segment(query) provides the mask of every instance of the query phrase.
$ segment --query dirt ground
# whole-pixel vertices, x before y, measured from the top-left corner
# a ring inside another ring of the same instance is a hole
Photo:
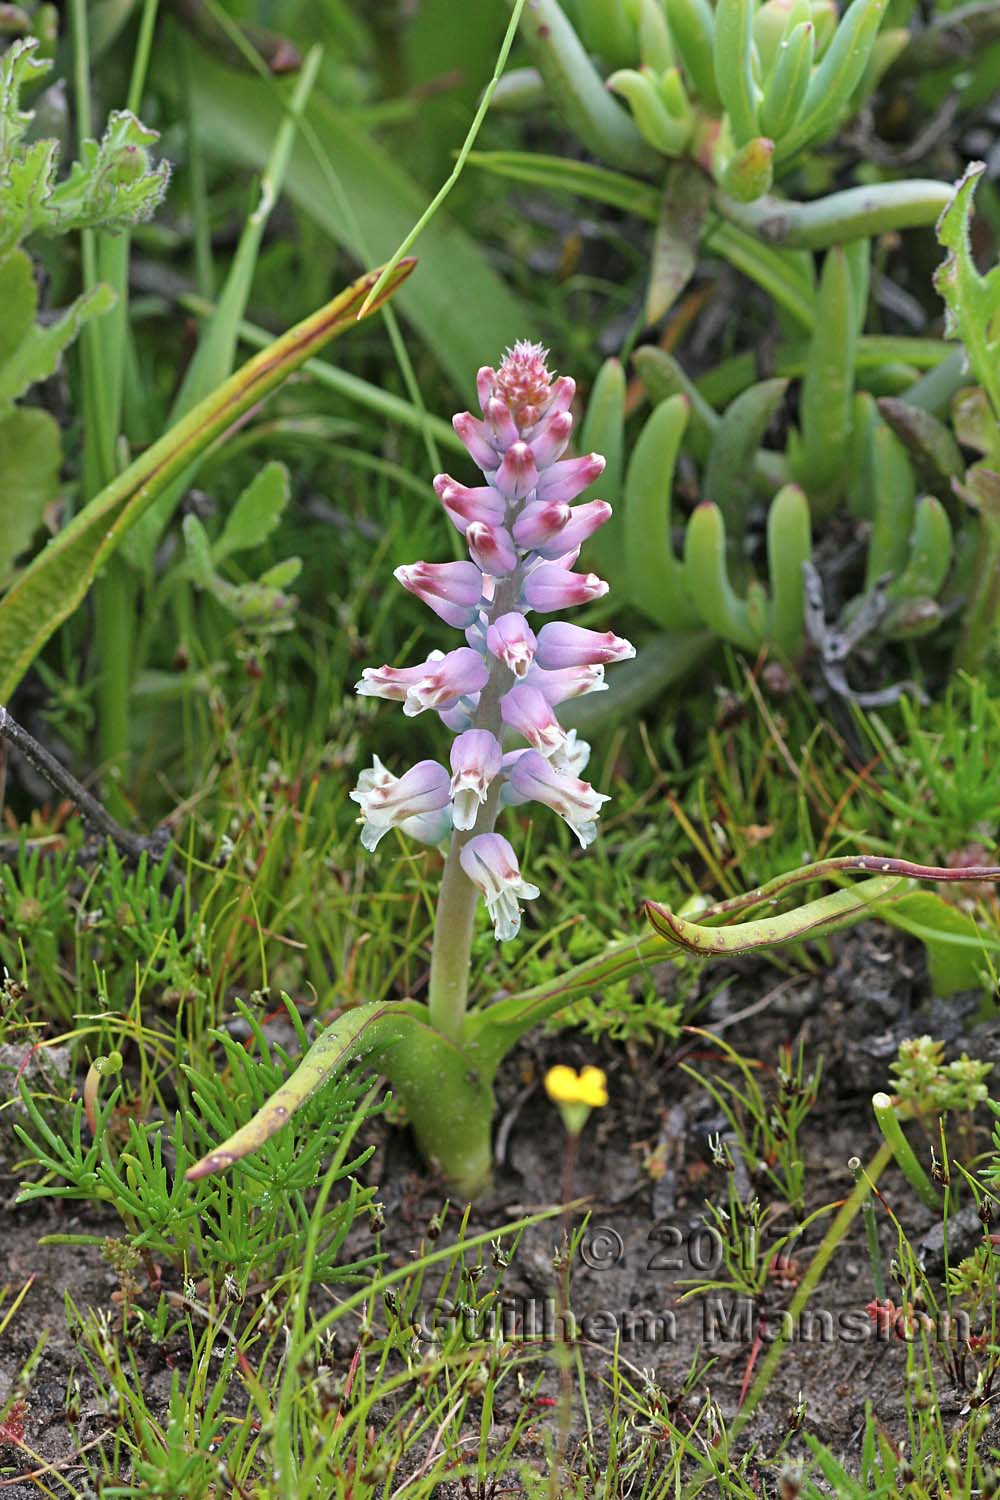
[[[469,1232],[478,1233],[559,1198],[566,1137],[540,1082],[551,1062],[598,1063],[608,1072],[610,1106],[591,1116],[573,1175],[573,1195],[587,1199],[591,1216],[572,1275],[572,1310],[588,1369],[605,1369],[616,1331],[620,1331],[622,1361],[638,1384],[648,1371],[665,1394],[675,1420],[694,1417],[708,1388],[727,1416],[735,1413],[758,1331],[757,1366],[830,1219],[824,1217],[807,1231],[755,1310],[722,1296],[678,1303],[685,1279],[710,1276],[718,1261],[716,1242],[704,1229],[705,1200],[725,1203],[726,1173],[713,1165],[708,1136],[729,1129],[713,1097],[681,1071],[682,1061],[704,1074],[721,1071],[713,1047],[690,1036],[652,1048],[593,1047],[566,1033],[540,1037],[509,1059],[499,1083],[498,1166],[494,1189],[474,1207]],[[927,1032],[946,1041],[949,1053],[1000,1058],[1000,1021],[980,1021],[981,996],[929,1000],[922,950],[901,935],[874,929],[837,940],[834,966],[820,976],[781,973],[757,959],[711,970],[712,1001],[696,1018],[746,1056],[759,1059],[766,1079],[783,1043],[805,1038],[807,1064],[824,1058],[820,1096],[802,1131],[808,1211],[843,1198],[852,1187],[848,1158],[870,1159],[878,1145],[869,1096],[889,1082],[888,1067],[901,1038]],[[49,1339],[28,1391],[27,1445],[46,1460],[67,1463],[66,1478],[84,1488],[65,1414],[67,1384],[75,1373],[80,1382],[81,1436],[89,1441],[111,1425],[66,1328],[63,1299],[68,1290],[78,1306],[110,1309],[117,1278],[95,1248],[39,1247],[44,1233],[119,1233],[118,1219],[74,1204],[13,1205],[17,1182],[0,1178],[5,1202],[0,1281],[16,1288],[33,1275],[32,1288],[0,1344],[0,1401],[43,1328]],[[877,1338],[865,1308],[874,1291],[859,1217],[811,1301],[812,1318],[782,1355],[778,1372],[746,1435],[766,1458],[788,1432],[793,1407],[804,1404],[804,1425],[849,1462],[858,1451],[867,1400],[892,1439],[904,1439],[904,1346],[897,1338]],[[377,1149],[365,1172],[385,1204],[384,1250],[396,1266],[410,1258],[442,1200],[442,1189],[421,1171],[406,1134],[379,1120],[372,1127]],[[536,1333],[541,1358],[557,1312],[551,1254],[560,1228],[550,1221],[527,1234],[506,1276],[502,1315],[516,1340]],[[893,1169],[880,1188],[916,1246],[931,1220]],[[143,1386],[155,1404],[166,1399],[178,1351],[145,1347],[138,1355]],[[24,1455],[0,1451],[1,1494],[17,1500],[40,1493],[23,1475]],[[945,1420],[959,1412],[967,1395],[942,1369],[937,1385]],[[516,1387],[504,1382],[495,1417],[500,1438],[519,1409]],[[783,1234],[794,1221],[765,1183],[752,1184],[776,1213],[770,1233]],[[683,1399],[680,1390],[697,1347],[713,1367]],[[885,1267],[895,1254],[896,1234],[885,1211],[878,1215]],[[951,1257],[968,1252],[981,1231],[977,1221],[952,1238]],[[336,1348],[347,1366],[354,1330],[343,1325]],[[932,1235],[921,1251],[932,1275],[940,1260]],[[983,1117],[979,1149],[987,1144],[989,1121]],[[551,1367],[542,1390],[559,1388]]]

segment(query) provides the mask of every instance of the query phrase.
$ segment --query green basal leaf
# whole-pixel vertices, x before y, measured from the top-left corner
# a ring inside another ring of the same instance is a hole
[[[59,427],[52,416],[38,408],[18,408],[0,418],[0,510],[3,516],[3,538],[0,550],[0,585],[6,584],[10,579],[15,561],[29,546],[44,517],[45,508],[58,496],[61,447]]]

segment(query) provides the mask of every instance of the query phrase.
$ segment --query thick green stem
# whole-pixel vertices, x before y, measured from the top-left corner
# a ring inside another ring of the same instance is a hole
[[[820,249],[859,238],[867,238],[893,230],[934,224],[951,198],[953,190],[949,183],[920,179],[848,189],[805,204],[766,196],[748,204],[740,204],[720,193],[716,197],[716,207],[725,218],[773,244],[802,249]]]
[[[472,829],[453,832],[437,904],[428,993],[428,1007],[432,1026],[451,1041],[460,1041],[464,1034],[472,945],[479,892],[462,870],[460,859],[462,848],[473,837],[493,831],[499,810],[500,781],[494,781]],[[472,720],[472,727],[490,732],[499,742],[503,730],[500,701],[513,681],[513,673],[499,660],[491,657],[489,677]],[[484,613],[488,623],[515,608],[522,586],[522,568],[518,566],[510,576],[498,582],[494,598]]]

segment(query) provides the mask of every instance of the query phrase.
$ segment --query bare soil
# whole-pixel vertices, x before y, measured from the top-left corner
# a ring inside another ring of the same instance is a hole
[[[552,1062],[599,1063],[608,1074],[610,1104],[587,1123],[572,1178],[573,1197],[585,1199],[590,1218],[572,1274],[572,1322],[560,1325],[582,1346],[588,1369],[605,1372],[617,1331],[623,1367],[639,1385],[648,1371],[675,1421],[692,1420],[709,1390],[728,1419],[736,1413],[749,1367],[759,1368],[802,1274],[831,1219],[825,1215],[802,1236],[755,1306],[722,1293],[679,1302],[687,1280],[711,1278],[718,1268],[717,1240],[704,1229],[705,1200],[725,1203],[726,1176],[713,1162],[708,1138],[729,1128],[712,1096],[680,1067],[727,1076],[710,1041],[691,1035],[650,1049],[591,1045],[567,1033],[541,1037],[508,1060],[499,1083],[498,1166],[493,1190],[472,1208],[471,1234],[559,1200],[565,1172],[565,1135],[541,1083]],[[802,1131],[808,1212],[844,1198],[853,1187],[848,1158],[871,1159],[879,1144],[870,1106],[871,1093],[889,1082],[888,1066],[902,1037],[927,1033],[945,1039],[949,1050],[991,1059],[1000,1054],[1000,1022],[982,1019],[980,995],[931,1000],[921,950],[899,934],[873,930],[837,940],[834,967],[820,974],[782,973],[756,959],[710,970],[713,999],[697,1018],[745,1056],[759,1060],[765,1093],[783,1044],[805,1039],[807,1060],[825,1062],[818,1099]],[[94,1247],[38,1246],[47,1233],[120,1233],[118,1220],[96,1208],[47,1203],[14,1207],[15,1180],[7,1176],[0,1282],[16,1287],[33,1276],[31,1289],[0,1345],[0,1402],[43,1329],[49,1338],[31,1383],[23,1441],[82,1489],[84,1476],[73,1449],[113,1426],[66,1327],[64,1296],[120,1317],[112,1298],[118,1279]],[[905,1346],[896,1336],[878,1337],[866,1308],[875,1293],[860,1218],[855,1221],[809,1305],[813,1315],[784,1351],[774,1380],[741,1442],[754,1443],[764,1459],[799,1421],[849,1463],[857,1455],[868,1401],[892,1442],[904,1441]],[[379,1120],[371,1126],[377,1149],[365,1172],[384,1202],[387,1227],[381,1243],[392,1266],[410,1260],[442,1202],[442,1188],[422,1171],[407,1134]],[[514,1341],[533,1341],[543,1363],[559,1314],[552,1258],[561,1227],[552,1220],[527,1233],[506,1275],[501,1315]],[[932,1220],[893,1169],[879,1187],[914,1246],[920,1246]],[[166,1401],[172,1368],[183,1368],[183,1350],[139,1346],[139,1375],[155,1409]],[[15,1500],[37,1494],[24,1453],[0,1449],[1,1494]],[[967,1402],[971,1365],[963,1373],[941,1359],[937,1386],[946,1425]],[[750,1184],[770,1212],[769,1234],[789,1231],[796,1217],[759,1175]],[[513,1383],[502,1383],[495,1419],[501,1440],[522,1400]],[[974,1216],[951,1241],[951,1259],[968,1252],[983,1231]],[[896,1232],[884,1207],[878,1219],[886,1271],[896,1251]],[[76,1377],[82,1417],[74,1433],[65,1414],[67,1386]],[[940,1250],[931,1234],[921,1250],[929,1274],[940,1280]],[[684,1380],[698,1350],[710,1369],[685,1396]],[[336,1351],[347,1369],[356,1329],[343,1325]],[[550,1360],[542,1390],[558,1395],[558,1371]],[[977,1146],[987,1145],[989,1124],[983,1119]],[[595,1383],[590,1400],[598,1411],[602,1393]],[[790,1452],[805,1452],[797,1435]],[[454,1230],[454,1208],[443,1234]]]

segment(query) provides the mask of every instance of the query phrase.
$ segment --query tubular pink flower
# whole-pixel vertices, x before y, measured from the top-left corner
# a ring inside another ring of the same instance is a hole
[[[553,538],[559,535],[573,514],[569,505],[563,502],[528,502],[522,510],[513,525],[513,538],[518,545],[529,550],[539,550]]]
[[[596,821],[602,805],[611,799],[606,795],[598,793],[587,783],[552,766],[545,757],[535,752],[530,752],[518,759],[510,772],[510,788],[519,800],[539,801],[550,807],[564,820],[577,836],[582,847],[586,848],[596,837]]]
[[[465,844],[459,856],[462,869],[468,878],[483,893],[497,940],[503,942],[515,938],[520,926],[519,900],[535,899],[540,893],[537,887],[523,880],[514,851],[508,841],[499,834],[478,834]]]
[[[476,465],[487,474],[492,472],[499,466],[499,457],[490,440],[490,435],[483,421],[476,419],[468,411],[454,415],[452,420],[454,429]]]
[[[509,501],[521,500],[534,490],[539,481],[539,475],[531,449],[528,444],[516,440],[505,452],[501,463],[493,479],[494,486]]]
[[[603,665],[593,664],[545,671],[534,664],[525,679],[528,685],[536,688],[543,693],[550,705],[555,706],[565,701],[594,692],[607,690]]]
[[[364,847],[372,852],[389,830],[411,818],[433,813],[449,803],[449,777],[445,768],[433,760],[420,761],[399,779],[388,772],[376,756],[372,768],[361,773],[356,786],[349,796],[360,805],[364,821],[361,838]]]
[[[472,559],[483,572],[495,578],[504,577],[514,571],[518,564],[518,556],[509,532],[501,526],[491,526],[481,522],[473,522],[467,527],[466,540]]]
[[[483,366],[478,370],[476,379],[477,393],[481,410],[485,411],[486,404],[493,394],[496,380],[496,372],[491,366]]]
[[[548,700],[540,690],[525,683],[518,683],[505,694],[500,703],[501,716],[504,723],[523,736],[533,748],[549,757],[562,748],[566,740],[566,732],[559,723]]]
[[[501,616],[488,627],[486,641],[489,651],[500,660],[519,678],[524,677],[531,666],[535,651],[536,639],[523,614],[510,612]]]
[[[555,560],[569,553],[578,553],[582,544],[612,516],[612,506],[601,500],[596,500],[573,507],[566,522],[560,532],[536,547],[539,555],[547,560]]]
[[[361,680],[355,685],[358,695],[378,697],[404,702],[404,713],[411,718],[426,710],[449,707],[465,695],[481,690],[488,679],[488,668],[478,652],[468,647],[462,647],[446,654],[439,651],[432,652],[425,662],[409,668],[395,668],[388,666],[364,669]]]
[[[472,728],[459,735],[452,745],[450,759],[453,774],[450,785],[450,793],[453,809],[454,827],[463,830],[473,829],[481,806],[486,800],[490,784],[501,771],[502,749],[494,735],[488,731]]]
[[[536,488],[535,498],[540,501],[571,502],[599,477],[605,466],[605,459],[600,454],[592,453],[579,458],[564,460],[553,464],[540,474]]]
[[[473,623],[476,617],[483,590],[483,576],[474,563],[455,562],[441,564],[417,563],[397,567],[393,576],[410,592],[420,598],[447,623],[462,629]]]
[[[567,411],[560,411],[548,417],[540,424],[530,444],[536,465],[540,471],[546,469],[560,459],[567,448],[574,425],[573,416]]]
[[[555,563],[544,562],[530,572],[524,582],[522,593],[523,602],[529,607],[544,613],[589,602],[606,594],[609,589],[609,585],[594,574],[577,574]]]
[[[485,426],[488,431],[492,445],[498,453],[504,453],[521,439],[518,428],[505,400],[495,396],[487,401],[483,409]]]
[[[489,485],[471,488],[459,484],[448,474],[439,474],[433,482],[435,491],[446,512],[461,534],[465,534],[469,524],[479,521],[489,525],[502,525],[505,519],[506,503],[503,496]]]
[[[546,622],[538,634],[537,665],[545,670],[554,670],[566,667],[594,664],[609,664],[626,660],[635,656],[635,649],[630,642],[609,632],[598,632],[561,621]]]

